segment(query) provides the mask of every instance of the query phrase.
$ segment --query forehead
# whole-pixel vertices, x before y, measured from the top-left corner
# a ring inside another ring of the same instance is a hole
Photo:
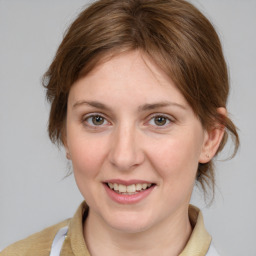
[[[129,93],[130,98],[134,95],[138,96],[139,95],[143,98],[151,97],[159,95],[166,95],[166,99],[171,96],[184,103],[186,102],[182,94],[181,94],[172,80],[149,56],[140,51],[131,51],[127,52],[124,52],[120,54],[112,56],[107,56],[100,61],[90,72],[76,81],[71,88],[70,93],[70,98],[76,98],[82,95],[87,96],[98,95],[104,98],[107,96],[109,97],[119,96],[123,93]]]

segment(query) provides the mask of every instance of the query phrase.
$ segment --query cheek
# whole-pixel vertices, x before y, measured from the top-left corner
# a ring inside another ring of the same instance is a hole
[[[163,178],[169,182],[171,182],[179,184],[179,182],[185,183],[189,183],[194,182],[195,176],[197,171],[199,155],[200,155],[200,144],[196,138],[192,136],[183,136],[173,139],[166,140],[162,143],[159,143],[155,148],[151,150],[152,162],[155,166],[159,173]]]
[[[97,175],[104,160],[106,152],[106,148],[104,145],[104,141],[99,138],[98,139],[93,136],[70,136],[69,150],[71,155],[74,173],[76,175],[88,177]]]

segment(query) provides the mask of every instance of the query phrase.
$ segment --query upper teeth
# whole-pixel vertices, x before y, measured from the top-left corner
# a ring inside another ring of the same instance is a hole
[[[135,193],[137,191],[145,190],[147,188],[152,186],[153,185],[148,183],[138,184],[132,184],[127,186],[122,184],[112,183],[109,182],[108,185],[111,189],[113,189],[118,192],[123,193]]]

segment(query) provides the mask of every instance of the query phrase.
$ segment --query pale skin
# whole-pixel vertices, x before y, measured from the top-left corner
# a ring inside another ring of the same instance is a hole
[[[206,131],[183,96],[169,77],[144,54],[139,51],[133,51],[120,54],[99,65],[91,72],[74,83],[69,94],[65,138],[64,145],[73,165],[74,175],[78,186],[89,207],[89,214],[84,225],[84,235],[87,246],[92,256],[105,255],[160,255],[177,256],[184,248],[192,231],[188,215],[188,207],[196,175],[198,163],[206,163],[215,155],[223,135],[223,127],[219,126]],[[154,184],[153,188],[147,196],[137,202],[129,204],[117,202],[106,193],[106,182],[112,179],[118,179],[122,181],[141,180]],[[218,108],[219,113],[226,114],[225,108]]]

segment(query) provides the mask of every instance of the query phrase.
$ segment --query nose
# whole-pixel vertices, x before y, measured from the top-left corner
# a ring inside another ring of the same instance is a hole
[[[119,127],[114,131],[111,144],[111,148],[109,154],[109,159],[110,163],[118,169],[124,171],[128,171],[134,169],[134,167],[138,166],[143,163],[144,159],[144,151],[143,153],[139,132],[136,128],[128,125],[124,125]]]

